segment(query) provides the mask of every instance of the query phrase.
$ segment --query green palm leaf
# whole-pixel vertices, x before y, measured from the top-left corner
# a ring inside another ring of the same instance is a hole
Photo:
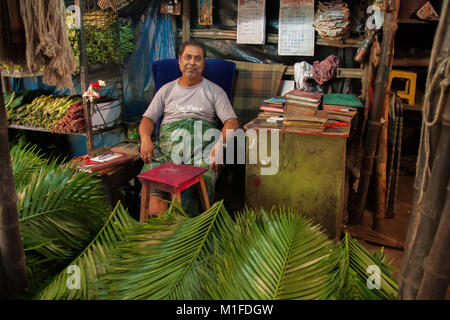
[[[217,282],[212,286],[208,286],[208,291],[214,299],[250,299],[254,300],[283,299],[326,299],[332,297],[334,293],[331,289],[330,281],[332,273],[336,266],[336,252],[331,241],[316,227],[309,221],[290,210],[285,211],[281,208],[277,213],[273,209],[269,215],[263,211],[257,212],[248,210],[237,217],[235,232],[229,238],[222,257],[215,257],[219,262],[217,269]]]
[[[398,283],[392,272],[396,270],[391,267],[382,254],[382,251],[371,254],[360,244],[346,233],[341,244],[341,248],[344,257],[345,265],[342,269],[343,272],[349,272],[350,279],[345,280],[348,282],[352,281],[354,286],[353,291],[354,295],[349,297],[344,294],[341,298],[347,298],[371,300],[388,299],[386,300],[396,299],[398,288]],[[371,274],[368,273],[368,266],[374,266],[378,267],[380,272],[379,276],[380,284],[380,288],[369,289],[367,282]]]
[[[27,259],[27,265],[33,288],[43,279],[58,272],[64,267],[66,262],[72,260],[97,233],[106,219],[109,210],[98,179],[94,179],[92,175],[82,172],[77,172],[72,164],[59,164],[57,160],[51,161],[44,159],[34,146],[20,144],[11,148],[12,165],[18,199],[17,206],[23,244]]]
[[[16,190],[19,191],[23,189],[28,184],[31,177],[36,171],[43,166],[45,166],[48,161],[44,159],[42,154],[38,151],[36,145],[32,146],[28,145],[23,146],[21,145],[15,145],[10,149],[11,160]]]
[[[46,259],[71,259],[98,231],[103,224],[108,208],[98,180],[93,178],[92,175],[82,172],[78,172],[69,165],[62,166],[54,161],[41,167],[31,175],[29,183],[18,194],[17,208],[20,220],[24,246],[26,251],[32,250]]]
[[[119,203],[113,211],[101,229],[95,237],[74,260],[70,263],[69,267],[65,269],[53,278],[35,297],[37,299],[47,300],[56,299],[92,299],[96,297],[97,293],[95,284],[99,275],[107,271],[109,259],[112,251],[116,248],[118,244],[125,240],[127,236],[127,232],[138,224],[135,220],[131,218],[121,204]],[[75,280],[69,272],[70,265],[75,270],[79,270],[79,281],[80,285],[77,290],[75,281],[70,288],[71,280]]]
[[[233,224],[221,201],[202,214],[193,218],[187,218],[182,215],[170,215],[156,219],[151,219],[149,224],[140,227],[133,231],[129,241],[121,247],[111,268],[112,272],[104,275],[101,285],[104,289],[102,297],[116,299],[201,299],[206,295],[202,285],[214,274],[207,267],[208,261],[212,256],[211,250],[215,247],[216,240]]]

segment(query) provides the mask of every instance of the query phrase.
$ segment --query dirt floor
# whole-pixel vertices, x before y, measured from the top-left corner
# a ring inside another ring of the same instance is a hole
[[[397,198],[394,209],[394,217],[389,219],[385,219],[383,229],[384,229],[383,233],[401,242],[406,242],[407,229],[411,212],[413,190],[414,176],[406,175],[401,175],[399,179],[399,186]],[[403,250],[385,247],[385,254],[388,255],[394,267],[400,270],[402,262]],[[372,212],[366,210],[364,216],[363,225],[367,227],[371,227],[372,221]],[[369,250],[379,249],[381,247],[361,240],[358,240]],[[398,271],[395,275],[398,276]]]

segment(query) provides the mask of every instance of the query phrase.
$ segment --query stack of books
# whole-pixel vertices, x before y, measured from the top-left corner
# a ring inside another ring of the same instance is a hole
[[[354,118],[357,113],[357,108],[353,107],[334,105],[324,105],[322,106],[323,110],[327,111],[330,120],[334,120],[349,123],[351,123],[353,118]]]
[[[363,108],[364,106],[361,102],[358,97],[352,94],[326,94],[323,98],[323,102],[322,109],[328,112],[330,120],[333,120],[342,122],[351,123],[353,118],[355,117],[358,112],[358,108]]]
[[[294,132],[321,133],[324,132],[328,118],[328,112],[321,110],[305,110],[287,109],[284,115],[283,127],[283,131]]]
[[[273,98],[269,98],[262,101],[260,106],[260,110],[264,112],[276,113],[277,114],[282,114],[284,113],[286,100],[284,98],[280,97],[271,97]]]
[[[318,92],[307,92],[294,89],[285,94],[286,104],[286,109],[306,110],[317,110],[320,105],[323,94]]]

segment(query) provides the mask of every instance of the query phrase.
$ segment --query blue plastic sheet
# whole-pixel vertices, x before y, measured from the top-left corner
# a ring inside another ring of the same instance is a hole
[[[175,51],[171,19],[169,15],[159,14],[159,5],[151,4],[146,10],[136,29],[136,50],[129,58],[124,67],[123,80],[125,108],[125,120],[128,121],[141,117],[145,111],[154,95],[154,82],[152,74],[151,64],[153,61],[171,58],[175,58]]]

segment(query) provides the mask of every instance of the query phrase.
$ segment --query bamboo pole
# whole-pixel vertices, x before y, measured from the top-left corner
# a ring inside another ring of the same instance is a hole
[[[22,292],[29,285],[25,263],[25,257],[20,232],[19,221],[17,211],[17,198],[11,164],[8,136],[8,125],[3,97],[3,88],[0,82],[0,182],[0,249],[1,273],[2,281],[5,285],[0,286],[0,297],[15,297]]]
[[[372,229],[378,232],[383,232],[383,226],[386,213],[386,178],[387,156],[387,149],[388,127],[388,114],[389,108],[388,108],[390,97],[389,95],[385,95],[385,113],[382,120],[383,124],[382,130],[379,136],[378,147],[378,153],[376,161],[376,165],[375,200],[375,207],[373,215],[372,225]]]
[[[399,1],[395,0],[393,4],[392,10],[385,13],[385,22],[383,28],[382,55],[378,67],[375,85],[375,92],[373,106],[369,115],[369,119],[367,129],[367,136],[364,147],[364,159],[361,171],[361,179],[358,188],[358,196],[357,201],[350,212],[349,219],[349,224],[361,224],[365,207],[370,181],[373,169],[374,159],[381,126],[380,120],[384,114],[386,89],[388,84],[390,69],[393,57],[393,50],[396,30],[397,28],[397,19],[399,7]]]
[[[450,4],[448,0],[443,2],[441,16],[434,40],[427,80],[426,92],[424,100],[423,119],[421,136],[414,188],[413,207],[408,228],[407,238],[399,280],[399,287],[398,298],[403,299],[416,299],[424,271],[424,261],[427,257],[433,244],[435,233],[440,223],[449,176],[450,154],[449,147],[450,99],[448,95],[450,79],[450,19],[449,14]]]

